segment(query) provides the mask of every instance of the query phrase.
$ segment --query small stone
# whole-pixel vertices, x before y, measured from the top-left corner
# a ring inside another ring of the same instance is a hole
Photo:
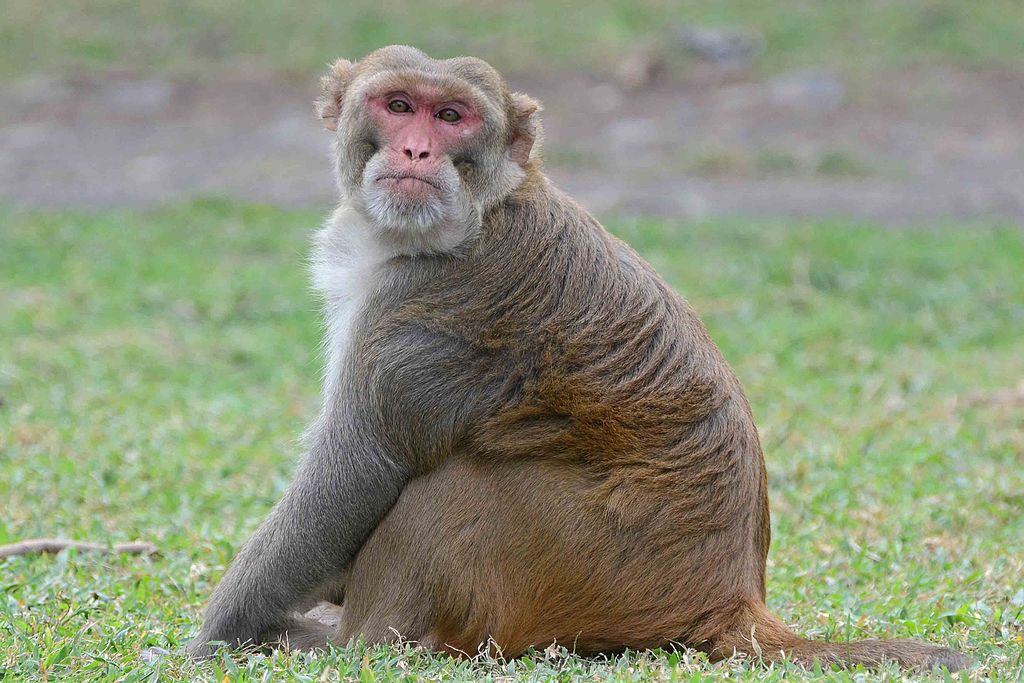
[[[615,78],[619,85],[628,90],[636,90],[648,85],[659,77],[665,70],[667,65],[664,56],[656,47],[651,46],[636,50],[620,60],[615,71]]]
[[[769,86],[772,98],[779,104],[825,110],[834,109],[843,103],[846,96],[845,85],[835,76],[826,72],[814,70],[801,70],[788,73],[773,80]]]
[[[736,28],[720,29],[697,26],[680,26],[675,29],[674,36],[678,44],[688,53],[701,60],[719,67],[735,69],[749,66],[764,51],[765,41],[761,34],[749,30]]]
[[[166,80],[151,79],[147,80],[115,81],[102,87],[101,97],[108,102],[111,107],[122,112],[133,114],[147,114],[163,108],[171,102],[174,92],[174,84]]]

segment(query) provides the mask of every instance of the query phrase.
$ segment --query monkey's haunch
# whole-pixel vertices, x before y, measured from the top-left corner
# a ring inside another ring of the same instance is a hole
[[[134,542],[109,545],[87,542],[62,539],[32,539],[0,546],[0,559],[23,555],[45,553],[57,553],[70,548],[82,551],[119,554],[153,554],[157,552],[157,548],[154,544],[146,542]]]

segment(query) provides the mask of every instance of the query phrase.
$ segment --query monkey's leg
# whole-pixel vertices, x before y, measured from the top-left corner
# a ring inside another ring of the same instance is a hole
[[[483,463],[452,457],[434,472],[409,482],[392,510],[368,538],[353,564],[337,639],[339,645],[358,637],[370,643],[392,642],[399,638],[419,643],[431,649],[472,656],[493,639],[497,651],[513,657],[535,643],[548,644],[566,634],[570,644],[575,633],[561,628],[555,609],[575,611],[577,599],[590,600],[580,583],[561,572],[581,557],[570,550],[576,534],[563,523],[581,517],[574,496],[558,496],[557,491],[571,491],[578,485],[570,471],[534,462]]]
[[[389,643],[401,639],[420,643],[432,649],[453,651],[461,644],[471,649],[467,654],[474,654],[482,632],[470,631],[457,638],[440,636],[446,614],[453,611],[465,613],[467,594],[457,595],[448,589],[450,585],[473,580],[472,567],[459,565],[463,562],[475,562],[471,557],[458,558],[461,535],[471,533],[465,515],[486,515],[490,511],[474,508],[475,502],[460,494],[474,484],[464,465],[450,459],[437,470],[413,480],[405,487],[398,501],[369,537],[354,561],[347,585],[335,642],[341,645],[356,637],[371,643]]]
[[[365,538],[392,506],[409,476],[405,471],[369,443],[356,441],[349,434],[320,434],[281,501],[235,558],[210,600],[200,632],[187,648],[192,657],[205,657],[211,652],[210,641],[223,641],[232,646],[273,644],[282,641],[307,647],[323,643],[328,633],[311,621],[294,616],[294,612],[309,606],[311,601],[323,596],[325,589],[335,592],[338,576],[343,576]]]
[[[585,578],[572,563],[582,560],[578,550],[592,539],[580,538],[579,530],[564,527],[581,518],[578,497],[571,493],[580,485],[570,470],[537,462],[481,463],[453,456],[435,471],[409,482],[391,511],[368,538],[353,564],[336,642],[343,644],[356,637],[371,643],[393,642],[400,638],[440,651],[473,657],[483,646],[507,656],[516,656],[533,644],[547,645],[556,639],[571,646],[576,633],[576,613],[591,624],[599,615],[594,605],[583,604],[601,596],[586,592]]]
[[[400,636],[434,649],[475,655],[481,646],[515,657],[531,646],[543,648],[555,641],[581,653],[664,646],[672,642],[700,643],[708,616],[729,607],[737,579],[716,580],[707,565],[730,567],[733,575],[744,571],[742,564],[702,546],[704,535],[684,533],[685,520],[672,519],[672,506],[652,507],[650,517],[625,518],[594,479],[575,467],[551,461],[476,462],[453,457],[436,471],[409,482],[395,506],[367,540],[353,564],[337,643],[359,636],[370,642],[389,642]]]

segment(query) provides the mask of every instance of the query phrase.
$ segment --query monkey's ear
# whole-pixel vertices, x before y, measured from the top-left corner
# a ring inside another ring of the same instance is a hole
[[[338,59],[330,68],[327,74],[321,78],[321,92],[315,104],[317,113],[326,129],[336,131],[338,118],[341,110],[341,104],[345,91],[351,80],[354,69],[352,62],[344,59]]]
[[[538,143],[542,135],[539,113],[541,109],[540,103],[523,93],[512,93],[511,138],[509,145],[509,157],[520,166],[525,166],[530,159],[536,145],[539,151]]]

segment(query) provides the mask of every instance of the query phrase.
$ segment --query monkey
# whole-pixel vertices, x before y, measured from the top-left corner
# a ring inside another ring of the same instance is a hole
[[[311,649],[362,639],[368,643],[409,642],[462,657],[486,650],[511,658],[558,641],[582,655],[682,645],[720,659],[741,653],[767,661],[873,666],[889,660],[909,669],[964,669],[970,661],[958,651],[909,640],[830,643],[800,638],[765,607],[770,528],[765,463],[750,407],[736,378],[695,312],[642,258],[548,180],[542,168],[540,103],[510,89],[494,67],[474,57],[435,60],[413,47],[390,45],[354,62],[338,60],[323,79],[317,110],[334,143],[333,164],[340,201],[313,240],[312,278],[323,299],[326,355],[322,407],[305,434],[305,452],[283,497],[236,556],[210,598],[200,631],[186,648],[195,659],[210,655],[214,643]],[[303,613],[323,600],[341,603],[334,624],[324,624]]]

